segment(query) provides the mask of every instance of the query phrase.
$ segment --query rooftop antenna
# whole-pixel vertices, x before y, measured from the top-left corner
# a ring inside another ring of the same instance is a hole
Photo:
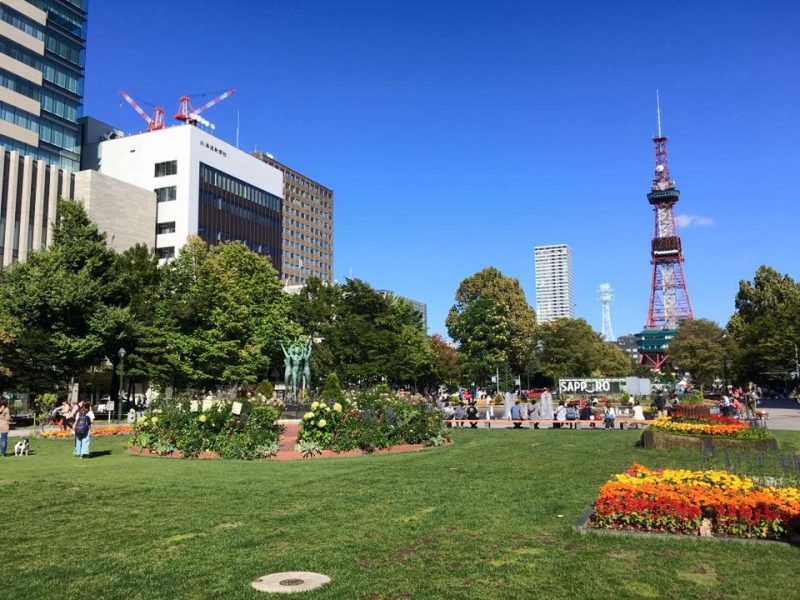
[[[659,91],[657,88],[657,109],[658,131],[658,138],[662,137],[661,119],[660,106],[660,102]]]

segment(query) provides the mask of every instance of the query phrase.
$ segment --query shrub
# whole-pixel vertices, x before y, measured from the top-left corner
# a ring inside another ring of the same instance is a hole
[[[257,385],[256,392],[256,397],[261,396],[267,401],[271,400],[274,394],[274,387],[272,383],[268,380],[264,380]]]
[[[682,403],[689,405],[695,406],[699,406],[704,404],[704,396],[700,390],[695,390],[690,394],[683,397]]]
[[[330,404],[321,399],[311,404],[310,409],[302,418],[299,436],[299,441],[319,444],[320,448],[341,451],[359,449],[368,452],[401,444],[429,444],[443,436],[442,414],[421,399],[401,398],[394,394],[384,385],[362,392],[354,398]]]
[[[253,459],[271,455],[278,443],[282,428],[277,422],[282,408],[273,404],[265,404],[247,399],[240,399],[231,402],[214,399],[210,408],[202,411],[200,402],[183,399],[171,402],[159,408],[154,408],[136,421],[130,445],[141,449],[145,448],[162,455],[178,450],[185,457],[195,456],[204,451],[215,451],[223,458]],[[238,408],[238,415],[234,411],[234,405]]]

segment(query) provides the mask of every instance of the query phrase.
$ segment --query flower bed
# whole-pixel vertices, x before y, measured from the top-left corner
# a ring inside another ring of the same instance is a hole
[[[723,471],[652,470],[635,463],[626,473],[617,475],[602,487],[594,508],[593,526],[598,528],[679,533],[697,535],[705,518],[711,525],[711,534],[746,538],[786,539],[800,528],[800,488],[779,488],[761,485],[752,479],[735,476]]]
[[[92,426],[91,433],[92,437],[97,437],[132,434],[132,427],[128,424],[120,425]],[[70,438],[74,437],[74,431],[70,429],[65,430],[57,430],[41,433],[39,437],[52,439],[57,438]]]
[[[445,440],[441,413],[422,399],[400,398],[384,387],[365,391],[352,398],[346,398],[343,394],[323,396],[319,401],[313,402],[301,422],[298,440],[298,450],[309,456],[316,454],[323,450],[331,450],[342,452],[358,449],[367,452],[403,444],[441,445]]]
[[[763,428],[753,428],[747,423],[730,417],[709,415],[692,415],[679,414],[675,415],[658,417],[650,426],[652,430],[678,434],[701,436],[710,436],[750,440],[767,439],[771,437]]]
[[[279,450],[279,438],[283,427],[277,423],[281,413],[281,406],[273,403],[243,398],[231,401],[208,397],[201,400],[186,399],[172,402],[162,407],[153,409],[139,419],[135,424],[130,447],[164,456],[172,455],[176,452],[185,457],[196,457],[202,454],[214,453],[222,458],[254,459],[274,456]]]

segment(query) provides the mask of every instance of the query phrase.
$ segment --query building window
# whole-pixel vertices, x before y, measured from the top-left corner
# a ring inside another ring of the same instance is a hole
[[[159,248],[155,250],[160,260],[161,259],[170,259],[174,258],[175,254],[175,247],[165,247],[163,248]]]
[[[155,164],[155,177],[160,177],[164,176],[173,175],[177,173],[177,160],[173,160]]]
[[[156,231],[157,235],[161,234],[174,233],[176,229],[175,228],[175,222],[166,222],[157,224],[157,228]]]
[[[176,186],[169,186],[171,187],[166,187],[155,189],[156,196],[158,204],[159,203],[177,200],[176,199]]]

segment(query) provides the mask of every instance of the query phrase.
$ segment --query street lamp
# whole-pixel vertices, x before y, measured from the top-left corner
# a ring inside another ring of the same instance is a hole
[[[119,374],[120,383],[119,381],[118,408],[118,420],[122,420],[122,404],[123,394],[124,386],[123,388],[124,366],[124,359],[126,355],[126,351],[124,348],[119,348],[118,354],[120,359]]]

